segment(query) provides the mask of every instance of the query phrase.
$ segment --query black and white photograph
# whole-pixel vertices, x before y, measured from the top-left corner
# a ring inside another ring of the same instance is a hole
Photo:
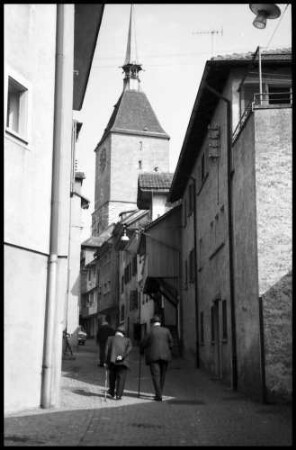
[[[3,3],[4,196],[3,383],[4,407],[2,446],[89,447],[293,447],[292,403],[293,390],[292,247],[292,146],[293,88],[292,3],[117,3]]]

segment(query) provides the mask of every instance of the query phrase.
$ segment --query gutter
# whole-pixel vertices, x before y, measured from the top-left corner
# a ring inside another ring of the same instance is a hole
[[[234,246],[233,229],[233,212],[232,190],[233,192],[232,183],[233,176],[232,165],[232,118],[231,101],[223,96],[217,91],[205,82],[203,86],[226,103],[227,107],[227,177],[228,199],[228,228],[229,250],[229,262],[230,294],[231,313],[232,359],[232,389],[237,390],[238,377],[237,370],[237,353],[236,330],[235,305],[234,266],[234,257],[233,250]]]

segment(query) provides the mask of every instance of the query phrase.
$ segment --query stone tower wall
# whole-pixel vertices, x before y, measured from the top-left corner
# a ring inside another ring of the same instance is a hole
[[[140,173],[153,171],[156,167],[159,172],[169,172],[169,140],[157,137],[111,133],[96,150],[95,205],[95,210],[92,217],[92,234],[96,236],[112,223],[118,221],[120,212],[137,209],[137,197],[138,177]]]

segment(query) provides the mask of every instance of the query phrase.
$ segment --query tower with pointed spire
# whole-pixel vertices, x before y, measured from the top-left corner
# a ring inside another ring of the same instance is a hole
[[[122,68],[124,73],[123,90],[115,106],[103,135],[96,147],[95,203],[92,218],[92,236],[99,236],[110,224],[118,221],[120,212],[137,209],[137,187],[139,173],[155,171],[164,172],[169,172],[169,136],[162,128],[153,110],[147,97],[140,87],[139,73],[142,69],[142,65],[138,61],[134,17],[134,5],[131,4],[126,55]]]

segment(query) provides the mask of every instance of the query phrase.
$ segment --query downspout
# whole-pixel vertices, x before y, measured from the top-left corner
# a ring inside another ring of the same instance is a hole
[[[52,407],[54,394],[53,389],[53,383],[55,367],[55,357],[54,353],[56,310],[58,288],[57,278],[58,270],[59,230],[60,213],[62,208],[61,199],[61,191],[62,189],[60,175],[61,155],[63,135],[63,100],[64,48],[64,41],[65,5],[61,4],[57,4],[56,23],[56,57],[55,80],[54,117],[53,151],[52,172],[51,212],[50,233],[50,251],[48,268],[47,287],[46,309],[45,314],[44,339],[41,394],[41,407],[46,408]]]
[[[204,85],[207,89],[222,100],[226,102],[227,108],[227,179],[228,201],[228,217],[229,261],[230,295],[231,313],[232,359],[232,389],[237,390],[238,375],[237,372],[237,354],[236,331],[235,305],[234,266],[234,259],[233,250],[234,246],[233,241],[233,215],[232,192],[232,181],[233,177],[232,166],[232,120],[231,101],[223,96],[216,90],[210,86],[205,81]]]
[[[196,328],[196,368],[200,368],[199,346],[199,316],[198,293],[198,275],[197,252],[197,217],[196,194],[196,179],[190,175],[190,179],[193,181],[194,185],[194,253],[195,275],[195,312],[196,318],[195,322]]]

